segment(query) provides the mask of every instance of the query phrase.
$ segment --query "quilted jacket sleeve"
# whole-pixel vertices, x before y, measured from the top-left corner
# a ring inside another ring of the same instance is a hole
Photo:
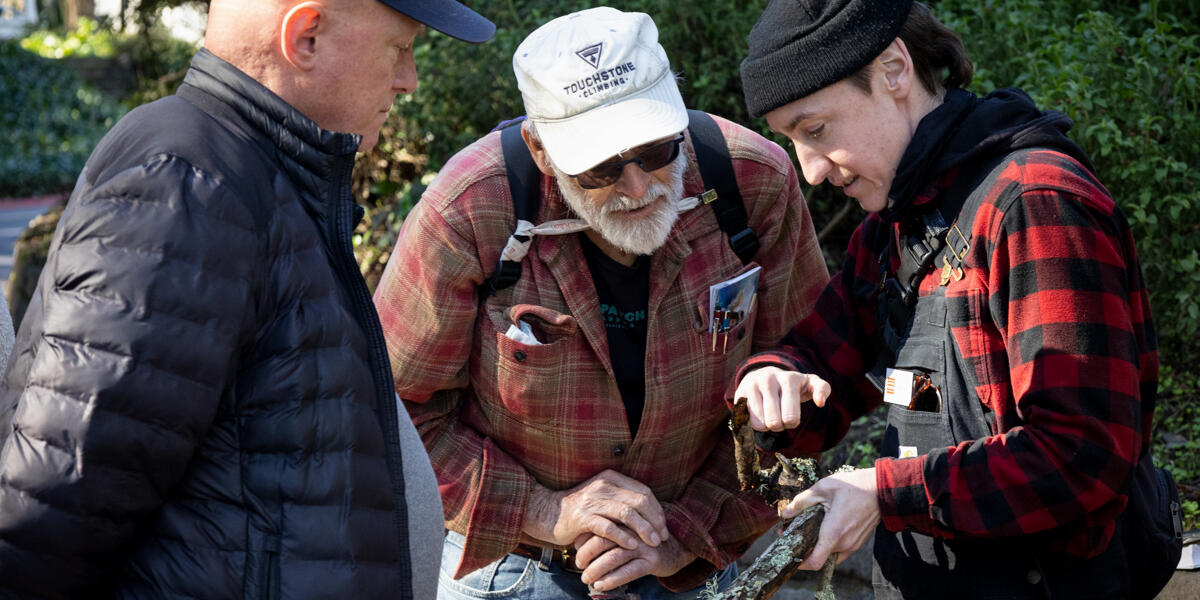
[[[255,251],[254,234],[245,228],[244,211],[217,179],[177,158],[159,155],[90,187],[82,176],[53,241],[50,255],[20,332],[0,401],[0,596],[75,598],[93,595],[104,586],[141,519],[156,509],[183,475],[215,413],[223,389],[229,384],[250,291],[247,265]]]

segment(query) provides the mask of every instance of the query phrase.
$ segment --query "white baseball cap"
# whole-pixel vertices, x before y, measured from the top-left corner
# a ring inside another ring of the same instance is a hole
[[[596,7],[556,18],[531,33],[517,49],[512,62],[529,121],[533,122],[550,159],[562,171],[573,176],[629,149],[679,133],[687,127],[688,115],[664,49],[658,42],[658,30],[649,16],[643,13],[627,13],[608,7]]]

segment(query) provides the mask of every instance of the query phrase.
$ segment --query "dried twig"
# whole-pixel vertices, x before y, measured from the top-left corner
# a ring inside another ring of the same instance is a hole
[[[735,403],[731,414],[730,427],[733,433],[735,452],[735,460],[737,475],[743,492],[758,488],[758,469],[759,465],[758,456],[755,448],[753,431],[749,424],[749,416],[746,398],[740,398]]]

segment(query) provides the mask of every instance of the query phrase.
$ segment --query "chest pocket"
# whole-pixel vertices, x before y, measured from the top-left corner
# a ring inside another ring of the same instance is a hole
[[[901,332],[887,331],[884,336],[887,346],[896,348],[892,363],[895,368],[926,376],[933,389],[926,391],[914,404],[914,409],[889,403],[888,417],[883,446],[884,456],[904,457],[924,454],[932,450],[991,435],[991,421],[964,376],[953,339],[947,326],[947,301],[944,287],[938,287],[932,294],[918,298],[912,315]],[[881,364],[876,368],[875,379],[881,379],[883,368]]]
[[[740,296],[725,297],[724,306],[741,307],[746,306],[745,294],[750,293],[748,308],[735,311],[725,319],[725,331],[717,331],[718,327],[709,328],[709,321],[714,319],[710,286],[720,282],[729,281],[761,267],[755,260],[743,265],[727,259],[723,264],[710,263],[696,268],[694,273],[681,277],[682,296],[693,299],[691,306],[678,306],[684,313],[666,314],[677,307],[664,305],[660,310],[664,315],[660,322],[689,324],[695,335],[683,335],[682,330],[668,333],[675,356],[688,358],[675,361],[670,384],[674,393],[710,397],[714,396],[713,390],[723,390],[736,372],[738,365],[752,354],[757,316],[759,294],[767,292],[760,273],[757,284],[744,290]],[[685,380],[693,382],[695,387],[689,391],[682,389]],[[720,243],[709,239],[702,242],[710,245],[707,249],[716,249],[711,244]],[[720,409],[727,411],[723,400],[719,400]]]
[[[757,317],[757,293],[750,305],[750,309],[739,314],[726,331],[709,330],[707,317],[711,312],[707,290],[697,302],[696,308],[699,314],[706,315],[695,322],[699,340],[699,349],[693,356],[704,356],[704,372],[710,374],[708,389],[722,389],[734,375],[739,364],[751,355],[753,335]]]
[[[489,318],[477,320],[476,342],[479,346],[474,353],[480,358],[471,363],[472,386],[488,418],[528,424],[552,424],[559,421],[574,387],[573,380],[589,380],[590,376],[580,371],[589,368],[589,362],[577,359],[586,343],[574,317],[545,307],[524,304],[510,307],[484,306]],[[519,321],[528,323],[533,336],[539,343],[520,341],[510,336],[509,328]]]
[[[909,337],[898,350],[894,368],[911,372],[917,377],[927,377],[932,387],[921,393],[921,398],[915,403],[922,408],[911,408],[889,403],[887,421],[883,444],[884,455],[891,457],[914,456],[926,453],[932,449],[951,445],[955,442],[947,408],[948,403],[945,374],[945,341],[926,337]]]

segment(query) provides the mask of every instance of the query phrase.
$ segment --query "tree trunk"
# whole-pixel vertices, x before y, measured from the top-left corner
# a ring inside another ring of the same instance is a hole
[[[95,18],[94,4],[94,0],[62,0],[64,21],[65,25],[68,30],[72,30],[76,28],[80,17]]]

